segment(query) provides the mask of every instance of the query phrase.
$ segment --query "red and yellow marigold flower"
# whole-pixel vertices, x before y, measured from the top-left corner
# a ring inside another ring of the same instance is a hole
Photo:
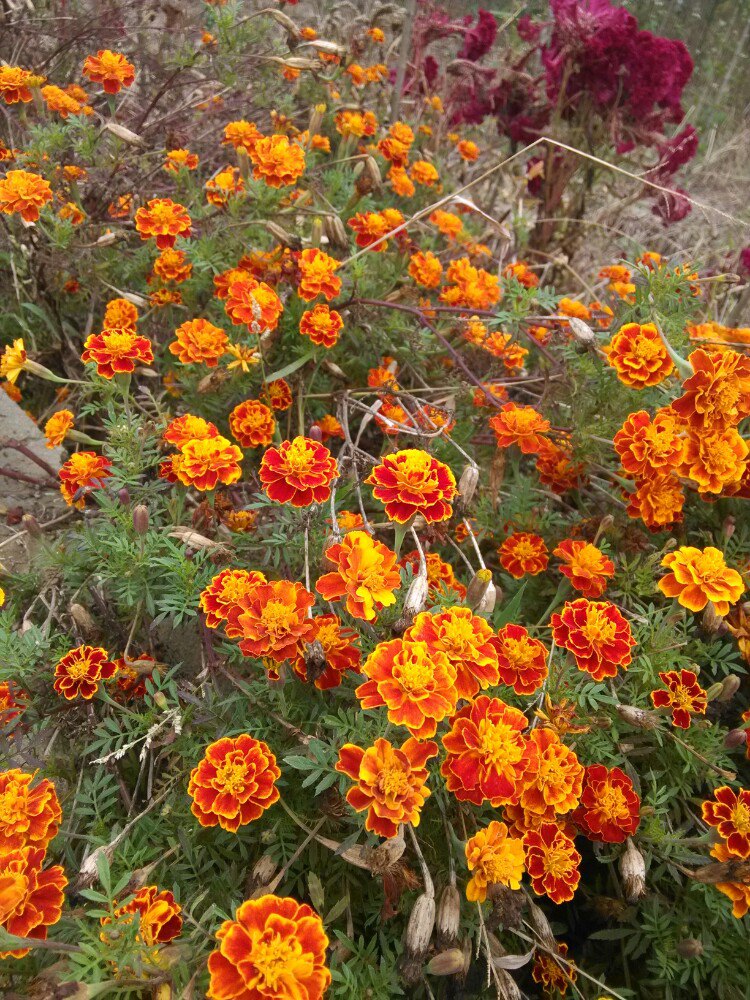
[[[526,868],[531,878],[533,891],[538,895],[545,895],[558,904],[572,900],[580,880],[579,865],[582,857],[575,848],[574,841],[555,823],[544,823],[538,831],[530,830],[525,833],[523,839]]]
[[[245,325],[259,332],[275,330],[283,310],[283,306],[277,294],[267,283],[256,280],[252,275],[230,282],[224,307],[233,325]]]
[[[442,522],[452,516],[451,502],[457,494],[455,477],[449,467],[424,451],[417,449],[407,449],[384,457],[381,463],[373,468],[365,483],[373,485],[373,496],[384,504],[386,515],[390,520],[400,524],[406,524],[419,513],[428,523]]]
[[[579,540],[565,539],[553,550],[553,555],[564,561],[558,570],[570,580],[571,585],[588,599],[600,597],[606,589],[610,578],[615,574],[614,564],[594,544]]]
[[[378,644],[363,665],[362,672],[369,679],[355,690],[363,710],[385,706],[390,723],[405,726],[416,739],[426,739],[434,736],[439,722],[453,713],[457,700],[455,667],[443,653],[432,650],[424,643],[400,638]]]
[[[106,306],[103,323],[103,328],[108,329],[115,328],[123,330],[127,329],[135,331],[136,326],[138,319],[138,309],[133,303],[122,297],[118,297],[108,301]]]
[[[57,662],[54,672],[54,690],[68,701],[80,697],[89,701],[98,690],[99,682],[110,678],[116,673],[116,665],[110,661],[108,653],[102,648],[83,645],[71,650]]]
[[[411,255],[407,272],[417,285],[424,288],[436,288],[440,283],[443,269],[439,258],[429,251],[425,252],[418,251]]]
[[[523,454],[539,454],[543,448],[544,436],[550,428],[550,423],[533,406],[520,405],[510,402],[503,405],[498,412],[490,419],[489,423],[496,436],[498,448],[507,448],[517,444]]]
[[[135,219],[136,230],[140,233],[142,241],[154,237],[159,250],[173,247],[178,237],[189,238],[191,233],[191,219],[184,206],[168,198],[158,198],[150,200],[136,212]]]
[[[114,912],[114,917],[125,918],[125,922],[131,922],[134,915],[138,915],[138,926],[137,939],[150,946],[168,943],[178,937],[181,932],[183,921],[180,915],[182,908],[175,900],[171,891],[159,890],[157,886],[151,885],[140,888],[130,901],[116,908]],[[103,918],[102,924],[110,923],[108,918]]]
[[[63,465],[58,472],[61,494],[68,505],[83,509],[87,492],[103,488],[104,480],[112,475],[110,461],[104,457],[88,451],[81,451],[73,454]]]
[[[228,205],[230,197],[243,193],[245,189],[245,184],[238,168],[228,165],[206,181],[205,188],[207,202],[217,208],[223,208]]]
[[[391,838],[397,836],[400,824],[410,823],[414,826],[419,825],[421,808],[431,793],[426,786],[428,776],[427,761],[438,754],[438,746],[432,741],[422,742],[410,737],[400,748],[393,746],[387,739],[378,738],[373,745],[365,750],[353,744],[346,744],[341,748],[335,769],[351,778],[356,783],[347,793],[347,801],[358,812],[367,810],[365,829],[382,837]]]
[[[321,1000],[332,979],[326,965],[326,953],[329,943],[320,918],[310,907],[291,898],[264,895],[258,899],[246,901],[239,906],[234,919],[224,921],[217,932],[218,947],[208,957],[209,983],[207,997],[213,1000]]]
[[[374,135],[377,128],[377,120],[372,111],[365,112],[345,110],[335,115],[335,122],[336,130],[343,136],[352,135],[359,138]]]
[[[481,695],[456,714],[451,721],[451,728],[442,741],[448,755],[441,766],[441,774],[446,778],[446,788],[461,801],[468,801],[478,805],[487,800],[496,806],[518,801],[527,764],[526,740],[523,733],[528,723],[523,713],[498,699]]]
[[[737,792],[727,786],[723,786],[714,790],[713,799],[702,803],[702,817],[705,823],[717,829],[719,836],[723,838],[726,849],[731,856],[745,859],[750,857],[750,791],[743,789]]]
[[[546,993],[551,996],[556,990],[562,998],[565,995],[570,984],[575,982],[577,978],[577,973],[568,960],[565,964],[556,960],[554,956],[537,948],[532,969],[532,977],[535,982],[542,985]],[[557,942],[558,955],[563,959],[567,959],[568,947],[565,942]]]
[[[541,687],[548,674],[547,660],[549,654],[540,639],[532,638],[524,627],[511,623],[501,628],[493,641],[498,655],[499,682],[512,687],[517,695],[531,695]]]
[[[183,485],[194,488],[202,492],[215,489],[218,484],[229,485],[241,479],[242,471],[240,465],[243,459],[242,450],[220,435],[206,439],[189,441],[182,446],[180,459],[175,468],[178,479]]]
[[[549,558],[547,546],[540,536],[524,532],[517,532],[505,539],[498,549],[498,553],[501,566],[515,578],[519,579],[526,575],[537,575],[547,569]]]
[[[701,348],[691,353],[688,358],[694,372],[683,384],[683,395],[673,402],[672,409],[697,431],[736,426],[742,419],[750,414],[750,358],[732,351],[705,350]]]
[[[612,843],[622,843],[636,832],[640,819],[640,799],[634,790],[631,779],[619,768],[607,769],[602,763],[586,767],[580,805],[572,817],[574,821],[590,840]]]
[[[658,581],[659,588],[665,596],[677,599],[679,604],[694,612],[701,612],[711,601],[717,614],[723,616],[727,614],[731,605],[739,600],[745,589],[742,577],[736,570],[727,567],[723,553],[717,548],[709,546],[702,550],[689,546],[682,546],[674,552],[667,553],[660,564],[671,571]]]
[[[338,465],[328,449],[320,443],[309,438],[299,436],[290,441],[285,441],[277,448],[268,448],[262,458],[259,471],[259,477],[265,493],[270,499],[280,503],[290,503],[295,507],[308,507],[314,503],[321,504],[330,498],[332,482],[338,477]]]
[[[52,866],[43,871],[45,848],[29,844],[24,846],[0,851],[0,927],[10,935],[37,940],[46,940],[49,927],[56,923],[60,918],[64,901],[64,888],[68,884],[62,866]],[[29,947],[0,952],[0,959],[11,957],[19,959],[30,953]]]
[[[206,614],[205,624],[211,628],[216,628],[228,618],[231,610],[239,606],[239,599],[249,593],[256,585],[267,582],[265,576],[257,571],[248,571],[241,569],[226,568],[214,577],[200,595],[200,608]]]
[[[536,467],[541,483],[549,486],[552,492],[561,494],[580,485],[582,479],[583,465],[572,462],[572,454],[569,448],[557,446],[543,437],[539,439],[540,447],[539,455],[536,461]]]
[[[132,329],[104,329],[101,333],[91,335],[86,339],[81,357],[83,363],[95,363],[98,376],[111,380],[115,375],[132,373],[137,365],[151,365],[154,360],[151,344],[148,339],[139,335]]]
[[[373,621],[381,609],[392,605],[396,602],[394,591],[401,587],[401,580],[395,552],[363,530],[350,530],[341,541],[334,543],[325,552],[326,560],[335,566],[336,570],[320,577],[315,587],[327,602],[346,597],[346,610],[355,618]]]
[[[64,409],[58,411],[50,416],[46,422],[44,428],[44,434],[46,438],[46,447],[51,449],[60,445],[65,439],[69,431],[73,428],[74,416],[70,410]]]
[[[229,414],[229,425],[232,435],[241,447],[250,448],[269,445],[273,439],[276,423],[272,410],[259,400],[252,399],[241,402]]]
[[[463,224],[461,219],[453,213],[447,212],[443,210],[437,209],[430,215],[429,220],[441,233],[451,239],[457,239],[463,230]]]
[[[630,518],[641,518],[646,526],[653,531],[661,530],[682,520],[682,510],[685,499],[681,484],[675,476],[667,474],[665,475],[653,475],[639,484],[635,491],[627,495],[628,504],[627,513]]]
[[[41,848],[43,853],[58,831],[62,813],[54,785],[47,779],[42,779],[32,787],[35,775],[16,769],[0,772],[0,858],[4,852],[29,846]]]
[[[256,180],[262,180],[270,187],[279,188],[294,184],[305,171],[305,153],[303,148],[282,135],[274,135],[269,137],[262,137],[253,142],[247,151],[253,164],[253,175]]]
[[[315,305],[313,309],[303,313],[299,325],[300,333],[310,339],[313,344],[331,349],[337,343],[340,332],[344,325],[343,320],[339,312],[331,309],[327,304],[321,303]]]
[[[348,220],[348,224],[356,234],[356,245],[362,248],[373,246],[373,252],[382,252],[387,249],[388,241],[384,237],[403,224],[403,215],[397,209],[387,208],[380,212],[374,212],[358,213]]]
[[[147,690],[146,685],[147,680],[153,680],[153,669],[149,673],[147,664],[153,664],[156,668],[156,660],[148,652],[143,652],[126,662],[124,656],[113,661],[116,667],[115,680],[117,691],[121,694],[124,701],[131,701],[144,696]]]
[[[513,279],[526,288],[533,288],[538,286],[539,282],[539,277],[532,271],[524,261],[517,261],[509,264],[503,269],[503,277],[506,279]]]
[[[181,449],[190,441],[214,438],[219,437],[217,427],[212,423],[198,416],[187,413],[171,421],[163,435],[164,441]]]
[[[192,797],[191,811],[203,827],[219,826],[230,832],[237,832],[238,828],[259,818],[280,796],[275,784],[281,773],[276,764],[276,758],[265,742],[257,740],[246,733],[235,737],[224,737],[210,744],[206,749],[204,757],[191,772],[187,793]]]
[[[307,615],[314,602],[314,596],[299,583],[282,580],[260,583],[237,597],[236,603],[228,610],[225,630],[228,637],[239,639],[239,648],[245,656],[257,658],[266,657],[278,663],[296,657],[299,643],[304,642],[314,629],[313,620]]]
[[[174,173],[178,173],[181,169],[194,170],[198,167],[199,161],[198,155],[184,148],[170,150],[166,152],[166,159],[163,166],[164,171]]]
[[[740,483],[748,467],[748,456],[750,448],[734,427],[727,427],[723,429],[702,431],[689,434],[685,442],[682,466],[679,470],[680,474],[696,482],[701,494],[709,493],[718,494],[729,490]]]
[[[329,302],[340,293],[342,281],[334,273],[341,263],[318,248],[308,248],[297,254],[297,264],[299,271],[299,278],[297,290],[298,296],[307,302],[322,294]]]
[[[291,390],[287,382],[283,379],[277,379],[265,385],[262,394],[266,397],[269,404],[275,411],[286,411],[292,406],[292,395]]]
[[[29,223],[35,222],[39,219],[40,211],[46,204],[52,200],[52,191],[50,185],[43,177],[25,170],[9,170],[0,180],[0,212],[8,215],[20,214],[23,220]]]
[[[153,272],[156,277],[166,282],[182,283],[190,278],[192,271],[192,264],[187,260],[184,252],[174,248],[167,248],[160,253],[153,266]]]
[[[327,690],[339,686],[342,682],[343,674],[349,671],[358,671],[361,660],[361,651],[356,644],[359,637],[355,630],[344,626],[336,614],[319,615],[312,619],[313,628],[307,635],[292,665],[295,672],[302,680],[313,683],[318,690]],[[310,644],[319,642],[325,656],[325,662],[321,671],[315,677],[311,676],[305,655]]]
[[[27,706],[29,696],[13,682],[0,682],[0,731],[8,732],[12,728],[11,723],[20,718]],[[4,602],[4,591],[0,595],[0,607]]]
[[[32,88],[40,86],[44,81],[44,77],[33,74],[31,71],[18,66],[2,65],[0,69],[0,92],[7,106],[18,103],[29,103],[33,100]]]
[[[498,301],[501,296],[497,275],[472,265],[467,257],[463,257],[449,263],[445,276],[446,283],[440,293],[439,300],[447,305],[477,310],[487,310]]]
[[[332,437],[336,437],[344,439],[344,431],[342,426],[338,419],[331,414],[325,414],[324,416],[313,422],[312,426],[318,429],[322,437],[323,444]]]
[[[453,665],[456,671],[456,687],[458,699],[470,699],[481,690],[498,684],[498,654],[493,644],[494,634],[487,622],[473,613],[470,608],[454,607],[437,614],[426,612],[419,613],[404,634],[404,639],[424,642],[432,650],[442,652]]]
[[[574,751],[561,742],[557,734],[551,728],[538,728],[530,732],[527,744],[527,763],[520,800],[520,804],[525,812],[549,817],[570,812],[577,807],[581,795],[584,771]]]
[[[732,915],[737,919],[744,917],[750,909],[750,884],[746,882],[720,882],[715,884],[715,888],[730,899],[732,903]],[[720,862],[735,860],[723,842],[719,842],[711,848],[710,854]]]
[[[682,460],[684,441],[680,432],[680,423],[674,412],[665,407],[655,414],[653,420],[644,409],[629,415],[621,428],[614,436],[614,447],[619,456],[624,470],[634,476],[642,476],[667,472],[678,467]]]
[[[607,677],[616,677],[618,667],[626,669],[633,659],[631,651],[635,643],[629,624],[616,607],[608,602],[592,602],[582,597],[572,602],[566,602],[562,612],[553,614],[551,621],[553,638],[558,647],[567,649],[573,654],[578,669],[590,673],[594,679],[600,681]]]
[[[183,322],[175,331],[175,340],[169,344],[169,350],[182,364],[205,364],[208,368],[216,367],[219,360],[226,352],[228,344],[228,338],[224,330],[216,326],[203,318],[199,318]]]
[[[675,726],[685,729],[690,728],[692,714],[705,714],[707,707],[707,692],[697,683],[697,675],[692,671],[684,669],[677,671],[660,672],[659,677],[666,688],[652,691],[650,696],[655,708],[670,708],[672,715],[672,721]]]
[[[222,140],[222,145],[230,145],[237,150],[241,149],[248,153],[262,136],[256,125],[245,120],[237,120],[227,124],[224,128],[224,137]]]
[[[655,324],[644,324],[630,323],[623,326],[604,349],[608,362],[625,385],[639,389],[659,384],[672,373],[674,366]]]
[[[467,900],[474,902],[485,902],[489,886],[500,884],[515,890],[520,889],[525,863],[523,842],[518,838],[511,837],[506,824],[493,819],[486,828],[480,830],[468,840],[465,846],[465,854],[469,871],[473,873],[466,889]]]
[[[90,55],[86,57],[82,71],[83,75],[94,83],[99,83],[107,94],[116,95],[123,87],[128,88],[133,84],[135,77],[135,66],[129,62],[123,54],[106,49],[97,51],[96,56]]]

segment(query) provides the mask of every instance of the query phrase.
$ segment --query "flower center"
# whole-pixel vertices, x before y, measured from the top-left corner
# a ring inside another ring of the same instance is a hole
[[[517,877],[517,871],[511,858],[500,854],[491,854],[482,864],[488,885],[502,882],[506,883]]]
[[[88,675],[90,665],[87,659],[83,658],[77,659],[67,667],[67,673],[69,677],[75,680],[79,680],[82,679]]]
[[[410,788],[409,776],[397,761],[392,761],[384,765],[378,777],[378,785],[383,794],[388,798],[393,799],[403,798],[409,792]]]
[[[635,357],[641,360],[648,361],[658,357],[662,352],[662,347],[660,342],[642,337],[637,338],[632,346],[632,352]]]
[[[311,456],[304,442],[300,442],[294,441],[286,452],[284,458],[288,469],[292,474],[297,475],[310,471],[311,463]]]
[[[603,789],[599,790],[597,798],[598,809],[614,821],[620,817],[629,815],[629,810],[624,793],[621,787],[617,785],[607,784]]]
[[[577,553],[571,562],[571,566],[579,570],[588,571],[592,573],[597,573],[601,572],[601,555],[594,545],[588,544]]]
[[[581,630],[583,634],[589,641],[593,645],[604,645],[613,639],[616,631],[616,623],[606,618],[600,614],[596,612],[589,614],[585,623]]]
[[[18,822],[19,818],[25,814],[26,810],[26,800],[27,798],[25,790],[13,785],[11,785],[4,793],[0,794],[0,821],[4,824],[13,824]]]
[[[133,338],[129,333],[117,331],[105,334],[103,338],[105,349],[114,357],[122,357],[127,355],[133,350]]]
[[[229,756],[217,770],[216,774],[215,783],[222,788],[223,791],[232,795],[237,794],[242,790],[245,784],[247,775],[247,765],[243,759],[235,759]]]
[[[556,848],[554,847],[545,854],[544,863],[546,871],[556,878],[561,878],[570,873],[574,867],[569,853],[563,848]]]
[[[750,810],[746,804],[738,802],[732,813],[732,822],[738,833],[744,835],[750,833]]]
[[[516,742],[517,731],[503,723],[494,723],[485,719],[479,724],[479,749],[486,762],[492,765],[498,770],[503,770],[511,767],[519,761],[523,753],[523,749]]]
[[[275,638],[280,635],[288,631],[290,619],[290,609],[285,602],[271,600],[263,609],[261,613],[261,621],[271,637]]]
[[[272,932],[266,932],[263,938],[256,943],[252,952],[251,961],[257,975],[254,979],[253,986],[260,986],[264,990],[269,989],[275,990],[281,985],[280,980],[294,968],[300,955],[300,947],[295,939],[285,940]],[[273,993],[278,996],[288,993],[285,988],[282,993]],[[251,990],[254,995],[256,990]]]
[[[413,652],[406,652],[399,657],[398,674],[402,687],[411,692],[422,691],[432,682],[434,674],[433,664],[430,660]]]
[[[736,379],[722,379],[712,386],[712,390],[708,394],[707,404],[705,408],[707,410],[715,409],[715,412],[722,413],[729,413],[734,409],[739,398],[740,393],[739,386]]]
[[[525,637],[520,639],[505,638],[503,645],[503,652],[507,658],[511,666],[518,671],[522,671],[532,666],[536,657],[535,647]]]

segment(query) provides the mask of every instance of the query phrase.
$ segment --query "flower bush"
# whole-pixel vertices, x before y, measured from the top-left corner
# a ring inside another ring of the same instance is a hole
[[[10,996],[212,997],[218,1000],[513,996],[742,997],[750,888],[750,603],[750,329],[726,325],[736,276],[627,236],[607,258],[572,268],[588,200],[614,166],[666,223],[685,216],[692,200],[672,178],[696,154],[698,135],[681,110],[693,63],[682,43],[641,30],[633,14],[604,0],[552,0],[544,17],[499,23],[486,9],[461,19],[424,0],[412,20],[397,7],[306,24],[293,3],[256,9],[238,0],[210,0],[181,9],[116,4],[105,14],[69,0],[58,46],[16,8],[17,64],[0,66],[0,96],[9,128],[0,150],[4,314],[0,319],[0,388],[39,425],[41,452],[4,437],[0,446],[32,461],[35,475],[0,466],[0,480],[32,486],[36,497],[2,509],[14,558],[0,564],[0,989]],[[177,21],[149,41],[141,7]]]

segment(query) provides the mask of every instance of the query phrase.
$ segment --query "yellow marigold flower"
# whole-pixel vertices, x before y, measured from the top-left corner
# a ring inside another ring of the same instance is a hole
[[[413,181],[421,185],[431,187],[439,180],[439,175],[437,170],[430,162],[423,160],[417,160],[411,165],[410,175]]]
[[[225,207],[228,203],[231,196],[238,195],[244,191],[245,187],[244,181],[236,167],[226,166],[213,177],[206,182],[205,186],[207,201],[217,207]]]
[[[723,616],[727,614],[731,605],[737,602],[745,591],[745,586],[740,574],[726,565],[724,554],[719,549],[710,546],[702,550],[691,546],[682,546],[677,551],[668,553],[660,564],[671,571],[657,583],[664,596],[677,599],[679,604],[694,612],[701,612],[708,603],[712,603],[717,614]]]
[[[24,221],[31,223],[35,222],[39,219],[40,209],[52,199],[52,191],[50,185],[42,176],[20,169],[9,171],[0,181],[0,211],[7,215],[20,214]]]
[[[482,902],[486,899],[488,887],[499,883],[513,889],[519,889],[524,870],[525,854],[522,840],[508,836],[507,824],[493,820],[485,829],[479,831],[466,842],[465,851],[469,871],[473,873],[466,890],[467,899],[473,902]]]
[[[20,374],[25,368],[27,360],[27,354],[24,345],[23,339],[19,338],[14,341],[12,345],[7,345],[3,354],[0,358],[0,376],[4,377],[11,384],[15,383]]]
[[[20,67],[3,65],[0,69],[0,92],[7,105],[18,103],[29,103],[32,99],[31,87],[39,86],[44,81],[44,77],[34,75],[30,71]]]
[[[171,150],[167,152],[163,169],[168,172],[177,173],[181,169],[193,170],[197,168],[199,161],[198,155],[191,152],[187,149],[182,148]]]
[[[61,118],[65,119],[70,115],[76,115],[80,114],[91,113],[91,109],[82,104],[59,87],[52,85],[42,86],[41,93],[43,98],[49,110],[57,112]]]
[[[423,252],[419,251],[411,255],[408,269],[408,273],[417,284],[425,288],[434,288],[440,284],[442,273],[442,265],[439,259],[431,251]]]
[[[276,188],[294,184],[303,173],[305,168],[305,154],[303,149],[283,135],[276,135],[269,137],[263,137],[256,141],[248,152],[254,166],[253,175],[256,180],[264,180],[267,185]]]
[[[251,150],[262,135],[255,124],[244,120],[237,120],[227,124],[224,129],[224,137],[222,141],[222,145],[230,145],[238,150],[242,149],[249,154]]]
[[[51,449],[61,444],[73,426],[74,416],[72,412],[66,409],[63,409],[53,414],[47,421],[44,428],[44,433],[47,440],[46,447]]]

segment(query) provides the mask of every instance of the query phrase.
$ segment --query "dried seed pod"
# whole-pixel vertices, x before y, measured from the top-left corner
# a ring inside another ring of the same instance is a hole
[[[449,948],[435,955],[429,962],[425,968],[424,972],[431,975],[444,976],[455,975],[463,971],[465,962],[464,954],[462,950],[458,948]]]
[[[436,924],[438,946],[442,948],[448,948],[457,942],[460,925],[461,895],[454,883],[449,883],[443,890],[437,907]]]
[[[716,700],[720,702],[726,702],[730,701],[740,688],[741,681],[738,675],[730,674],[722,681],[722,689]]]
[[[464,507],[468,506],[472,499],[479,481],[479,470],[478,466],[472,463],[464,467],[458,483],[458,491],[463,503]]]
[[[364,160],[358,166],[355,187],[357,194],[361,197],[375,190],[379,190],[382,184],[382,178],[378,164],[372,156],[366,156]]]
[[[578,318],[569,316],[568,320],[570,332],[578,342],[587,346],[595,344],[596,337],[593,331],[585,322]]]
[[[109,131],[119,139],[127,144],[139,147],[146,146],[143,138],[125,127],[113,121],[107,121],[103,127],[103,130]]]
[[[297,249],[301,249],[301,241],[299,237],[290,233],[282,227],[276,223],[271,221],[266,221],[264,224],[269,233],[283,246]]]
[[[616,707],[617,714],[625,721],[633,727],[650,730],[656,728],[659,722],[658,716],[653,712],[628,705],[618,704]]]
[[[548,920],[545,914],[541,909],[531,898],[527,896],[529,922],[533,927],[541,942],[553,951],[557,950],[556,940]]]
[[[646,889],[645,870],[645,862],[642,854],[636,847],[631,837],[627,838],[625,850],[619,860],[619,866],[624,894],[627,901],[632,904],[636,902],[645,895]]]
[[[428,594],[429,584],[426,572],[424,574],[420,571],[413,578],[407,591],[403,610],[404,616],[408,616],[413,617],[424,609]]]
[[[77,603],[72,603],[69,608],[70,615],[86,642],[93,642],[99,635],[99,630],[94,620],[88,610],[83,606]]]
[[[475,610],[478,615],[491,614],[494,610],[498,598],[502,598],[502,592],[497,588],[493,582],[490,582],[481,600]]]
[[[403,836],[400,834],[397,836],[386,840],[373,849],[369,857],[370,867],[374,874],[383,874],[393,867],[401,858],[405,850],[406,845]]]
[[[245,885],[245,894],[247,898],[255,898],[266,893],[278,871],[278,867],[272,856],[264,853],[255,863],[247,878]]]
[[[420,980],[423,971],[424,959],[430,944],[435,921],[436,906],[433,892],[423,892],[416,900],[411,911],[404,938],[404,953],[401,960],[400,967],[402,980],[411,986]]]
[[[132,516],[132,520],[134,531],[139,535],[145,535],[149,528],[149,513],[147,507],[142,504],[138,504],[133,509]]]
[[[325,235],[331,245],[342,250],[348,249],[349,245],[349,237],[341,220],[338,216],[332,215],[325,215],[323,222],[323,227]]]
[[[703,629],[710,634],[718,634],[727,631],[726,622],[716,611],[713,603],[709,602],[706,606],[703,612],[701,622]]]
[[[701,941],[695,938],[687,938],[677,942],[676,949],[679,955],[684,958],[698,958],[703,954],[704,948]]]
[[[324,672],[326,665],[326,658],[325,651],[319,640],[315,640],[306,646],[304,657],[306,669],[306,679],[308,683],[312,683]]]
[[[492,581],[492,574],[490,570],[486,569],[481,569],[476,572],[467,589],[466,599],[466,603],[472,610],[476,610],[481,603]]]

